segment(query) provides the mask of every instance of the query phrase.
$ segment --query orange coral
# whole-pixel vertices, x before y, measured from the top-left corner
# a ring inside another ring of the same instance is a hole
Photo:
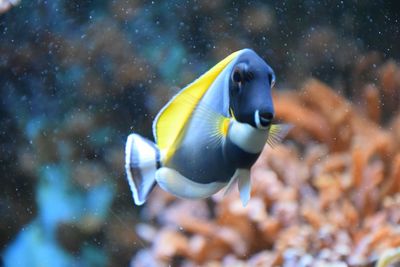
[[[323,83],[313,79],[306,82],[301,91],[275,93],[274,98],[278,118],[295,126],[289,138],[303,146],[302,151],[293,145],[281,145],[273,149],[267,146],[252,169],[252,198],[247,206],[243,207],[235,191],[224,197],[221,192],[208,201],[194,201],[180,200],[158,191],[152,195],[144,211],[150,219],[157,219],[161,226],[152,242],[153,250],[143,250],[135,259],[138,264],[144,255],[153,262],[186,266],[272,266],[291,264],[297,266],[325,265],[331,263],[340,266],[363,266],[373,263],[385,252],[400,245],[400,156],[395,148],[399,147],[400,121],[399,115],[385,128],[377,124],[382,114],[379,104],[383,90],[398,90],[400,84],[391,73],[398,70],[390,64],[382,68],[381,85],[368,85],[363,89],[365,106],[360,109]]]

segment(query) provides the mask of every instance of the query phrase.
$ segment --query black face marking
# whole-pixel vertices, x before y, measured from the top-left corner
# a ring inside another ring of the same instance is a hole
[[[274,115],[274,111],[271,93],[271,88],[274,84],[275,80],[275,76],[271,67],[253,51],[249,50],[239,56],[237,63],[233,66],[229,83],[229,96],[230,108],[236,120],[243,123],[247,123],[257,128],[263,128],[268,127]]]
[[[266,113],[259,113],[260,125],[265,128],[269,127],[271,124],[274,116],[275,115],[269,112],[264,112]]]
[[[238,63],[234,68],[232,72],[231,79],[233,82],[239,85],[241,85],[254,79],[254,72],[251,71],[248,64],[244,62],[240,63]]]

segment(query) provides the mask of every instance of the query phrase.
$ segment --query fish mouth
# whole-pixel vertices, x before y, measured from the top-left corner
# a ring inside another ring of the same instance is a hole
[[[269,112],[261,112],[258,110],[256,110],[254,114],[254,120],[256,128],[259,129],[265,130],[269,128],[272,122],[273,117],[274,119],[274,114]]]

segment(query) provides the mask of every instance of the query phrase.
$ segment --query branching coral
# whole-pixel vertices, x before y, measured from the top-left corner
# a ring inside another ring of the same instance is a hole
[[[380,104],[388,101],[394,106],[400,104],[398,99],[400,84],[390,73],[399,71],[398,67],[385,64],[380,71],[380,84],[365,86],[363,101],[356,105],[346,99],[323,83],[313,79],[306,82],[301,90],[275,93],[276,112],[280,119],[295,126],[286,143],[273,149],[267,146],[252,170],[252,197],[247,207],[242,207],[237,191],[225,197],[218,194],[209,201],[191,201],[177,199],[159,190],[153,194],[143,212],[147,219],[155,223],[143,224],[137,229],[140,236],[151,245],[143,250],[133,259],[133,266],[165,265],[190,266],[328,266],[370,266],[382,256],[380,265],[398,255],[391,250],[400,246],[400,161],[398,132],[400,119],[400,114],[394,114],[386,126],[379,125],[381,113]]]

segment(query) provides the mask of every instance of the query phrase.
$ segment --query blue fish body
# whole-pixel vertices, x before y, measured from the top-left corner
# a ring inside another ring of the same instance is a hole
[[[257,159],[266,142],[280,141],[288,132],[289,126],[272,124],[274,109],[271,94],[271,89],[275,81],[275,76],[271,67],[252,50],[244,49],[230,55],[175,96],[158,114],[153,124],[153,131],[156,144],[136,134],[129,135],[126,146],[126,171],[136,205],[142,205],[156,183],[165,190],[179,197],[195,199],[208,197],[225,187],[231,188],[237,181],[243,205],[247,204],[251,191],[249,170]]]

